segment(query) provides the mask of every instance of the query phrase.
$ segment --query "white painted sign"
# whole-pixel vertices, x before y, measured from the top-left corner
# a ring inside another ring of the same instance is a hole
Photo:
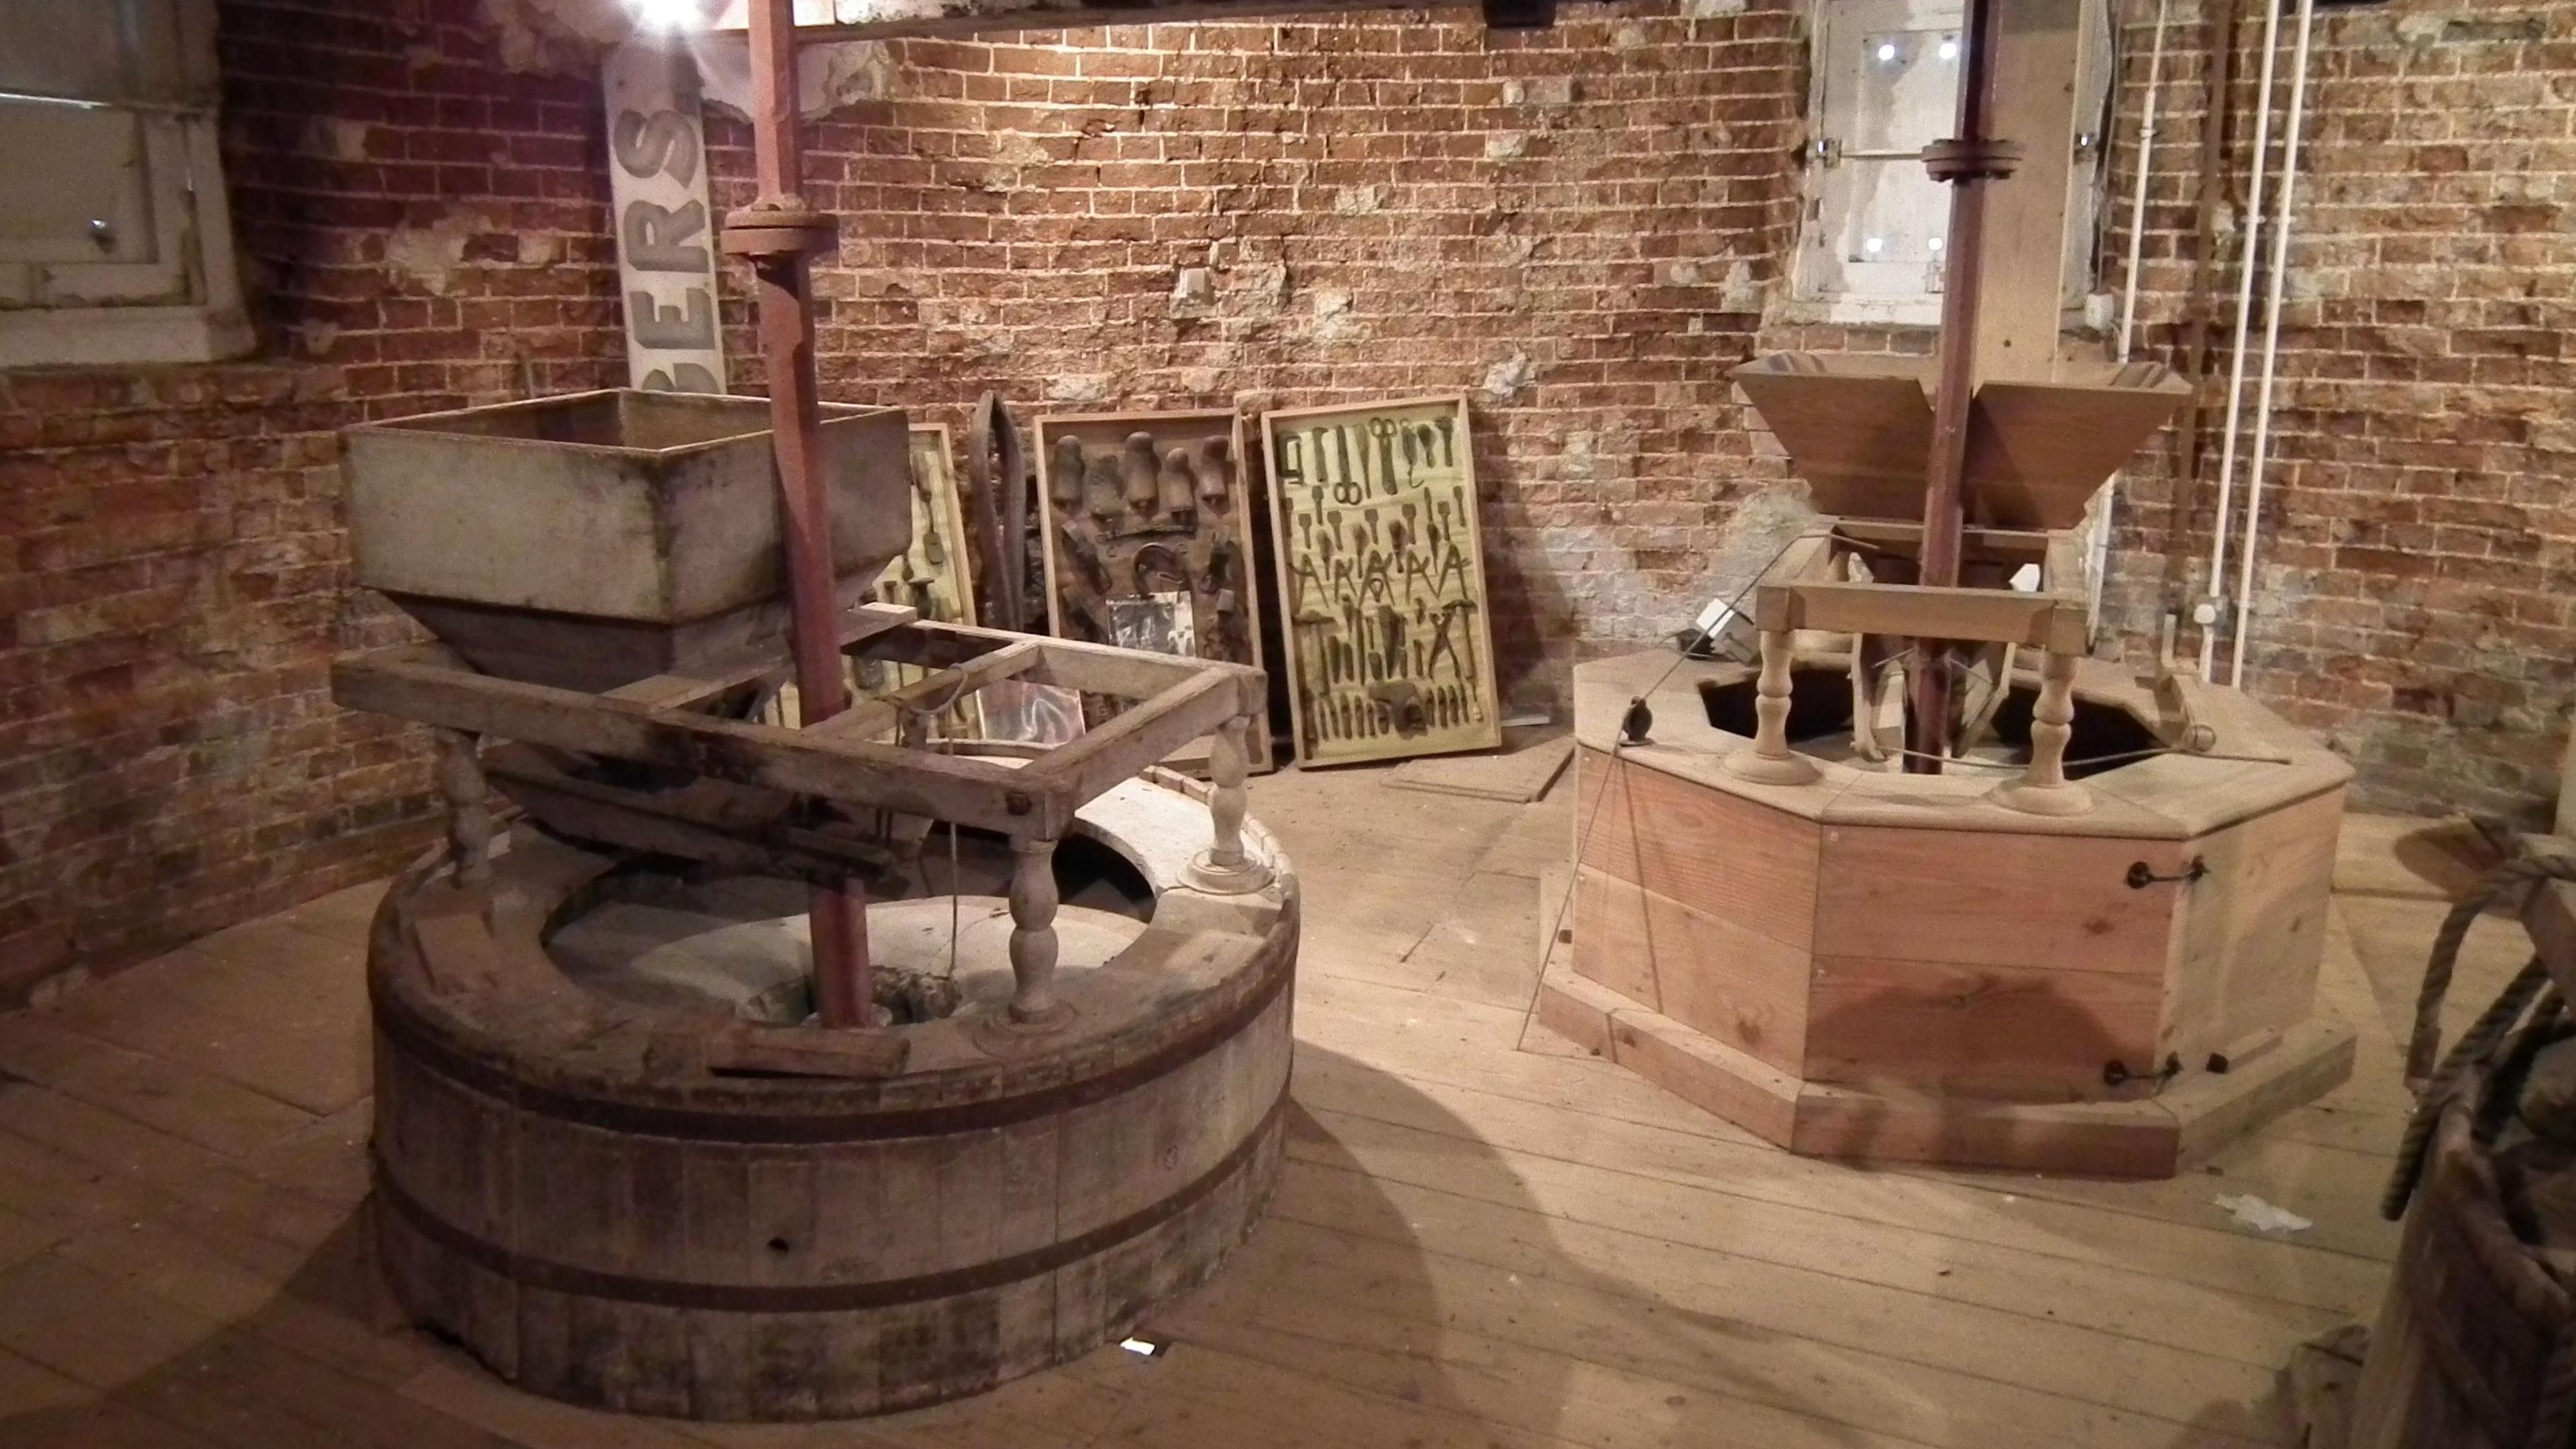
[[[718,393],[727,387],[717,315],[715,268],[717,219],[711,213],[697,73],[685,50],[638,37],[610,51],[603,69],[617,251],[628,345],[630,385],[648,390]]]

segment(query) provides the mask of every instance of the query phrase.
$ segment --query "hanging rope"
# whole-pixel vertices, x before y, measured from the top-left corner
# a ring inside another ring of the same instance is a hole
[[[2512,897],[2525,896],[2542,881],[2576,879],[2576,857],[2532,851],[2527,844],[2517,843],[2510,857],[2489,871],[2476,888],[2456,901],[2436,935],[2414,1016],[2407,1065],[2408,1083],[2420,1092],[2432,1074],[2434,1058],[2439,1046],[2439,1017],[2460,949],[2472,924],[2485,910]]]
[[[2402,1217],[2424,1170],[2426,1153],[2444,1108],[2455,1099],[2472,1070],[2490,1062],[2550,980],[2545,964],[2535,954],[2446,1054],[2440,1055],[2440,1014],[2455,972],[2458,954],[2473,923],[2488,907],[2528,893],[2547,880],[2576,880],[2576,857],[2532,851],[2526,843],[2517,843],[2514,855],[2488,872],[2478,886],[2458,899],[2437,931],[2416,1005],[2408,1049],[2406,1077],[2417,1096],[2382,1205],[2382,1215],[2392,1221]]]

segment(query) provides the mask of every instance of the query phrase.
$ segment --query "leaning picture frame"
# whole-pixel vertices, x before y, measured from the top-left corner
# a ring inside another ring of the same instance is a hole
[[[1271,411],[1261,415],[1295,756],[1300,766],[1366,762],[1500,747],[1501,734],[1467,398],[1458,394]]]
[[[1246,464],[1243,419],[1231,410],[1043,414],[1034,423],[1049,630],[1060,637],[1266,667],[1252,512],[1256,497]],[[1267,712],[1254,722],[1248,767],[1257,773],[1274,767]],[[1195,771],[1204,752],[1186,750],[1166,763]]]

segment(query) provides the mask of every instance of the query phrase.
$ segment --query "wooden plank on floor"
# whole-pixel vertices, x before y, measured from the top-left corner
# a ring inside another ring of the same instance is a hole
[[[9,1449],[221,1449],[214,1440],[111,1399],[97,1399],[84,1404],[64,1406],[0,1422]]]
[[[1298,1417],[1338,1442],[1378,1446],[1407,1443],[1509,1446],[1574,1445],[1589,1449],[1640,1449],[1649,1445],[1688,1445],[1700,1449],[1922,1449],[1926,1441],[1854,1430],[1817,1414],[1802,1414],[1747,1400],[1664,1392],[1643,1414],[1596,1413],[1589,1372],[1577,1371],[1555,1381],[1560,1409],[1551,1417],[1513,1404],[1520,1391],[1508,1367],[1480,1363],[1466,1343],[1454,1358],[1446,1353],[1450,1335],[1433,1331],[1409,1354],[1298,1336],[1248,1353],[1250,1334],[1239,1330],[1218,1339],[1187,1337],[1170,1354],[1145,1366],[1182,1391],[1235,1406],[1239,1430],[1255,1429],[1276,1405],[1295,1404]],[[1543,1427],[1527,1427],[1514,1419],[1543,1420]]]
[[[1482,754],[1427,757],[1404,761],[1388,774],[1387,783],[1394,788],[1520,804],[1532,802],[1546,794],[1568,762],[1575,744],[1568,734],[1549,739],[1533,740],[1508,738],[1503,750]]]
[[[49,1252],[0,1274],[0,1347],[93,1389],[112,1390],[146,1375],[186,1353],[223,1328],[223,1321],[135,1291]]]
[[[1813,1274],[1781,1285],[1736,1277],[1724,1290],[1688,1277],[1635,1279],[1542,1251],[1506,1268],[1444,1251],[1452,1243],[1471,1254],[1513,1223],[1495,1209],[1474,1210],[1442,1237],[1400,1241],[1338,1232],[1290,1218],[1264,1225],[1245,1257],[1171,1324],[1180,1333],[1263,1358],[1258,1338],[1209,1338],[1232,1329],[1273,1330],[1392,1356],[1437,1350],[1441,1362],[1489,1366],[1512,1389],[1476,1400],[1480,1412],[1526,1427],[1544,1423],[1570,1378],[1617,1386],[1593,1413],[1633,1422],[1672,1392],[1762,1404],[1859,1429],[1964,1448],[2169,1449],[2184,1426],[2171,1416],[2178,1402],[2205,1404],[2214,1395],[2250,1408],[2274,1396],[2275,1374],[2215,1359],[2105,1338],[2085,1342],[2066,1328],[1892,1292],[1850,1293]],[[1338,1174],[1308,1174],[1300,1183],[1321,1193],[1345,1186],[1343,1207],[1366,1217],[1369,1189]],[[2032,1385],[2033,1359],[2078,1359],[2057,1376],[2083,1390],[2072,1394]],[[2153,1396],[2128,1387],[2148,1366],[2178,1373]],[[1887,1309],[1919,1308],[1902,1329],[1884,1323]],[[1973,1361],[1981,1372],[1931,1360],[1941,1356]],[[1527,1418],[1496,1412],[1517,1397]],[[1926,1402],[1944,1406],[1936,1423],[1920,1411]],[[1855,1346],[1862,1335],[1895,1353]]]
[[[389,1387],[409,1382],[432,1360],[433,1344],[424,1337],[390,1327],[397,1319],[374,1262],[362,1219],[355,1219],[349,1230],[326,1242],[290,1271],[263,1272],[242,1266],[174,1227],[148,1221],[100,1228],[64,1244],[59,1255],[121,1285],[293,1351],[350,1377]]]
[[[351,886],[286,910],[274,918],[295,928],[361,947],[366,945],[374,914],[386,890],[386,881],[378,880]]]
[[[0,1136],[22,1137],[162,1200],[159,1208],[144,1214],[183,1224],[209,1240],[247,1238],[291,1249],[310,1248],[346,1220],[347,1205],[321,1201],[281,1185],[263,1181],[233,1160],[89,1104],[38,1087],[19,1087],[0,1093]]]
[[[16,1093],[42,1089],[0,1087],[0,1207],[55,1242],[103,1222],[141,1214],[149,1197],[100,1168],[5,1131],[8,1106]]]
[[[1431,1190],[1375,1183],[1351,1173],[1299,1170],[1285,1181],[1274,1209],[1275,1221],[1472,1262],[1531,1286],[1531,1305],[1546,1305],[1553,1337],[1570,1349],[1588,1338],[1593,1316],[1622,1314],[1672,1337],[1689,1325],[1719,1326],[1723,1340],[1802,1340],[2141,1413],[2170,1413],[2179,1400],[2260,1406],[2277,1381],[2274,1368],[2186,1348],[2159,1345],[1927,1292],[1900,1290],[1621,1229],[1549,1221],[1532,1212]]]
[[[2166,1183],[2119,1183],[1911,1167],[1864,1169],[1786,1154],[1599,1061],[1494,1054],[1511,1021],[1415,996],[1375,993],[1356,1003],[1300,999],[1300,1034],[1313,1048],[1299,1057],[1298,1099],[1474,1140],[1492,1140],[1614,1171],[1689,1174],[1684,1180],[1817,1213],[1976,1235],[1989,1244],[2082,1253],[2089,1262],[2127,1263],[2220,1288],[2248,1281],[2244,1239],[2213,1204],[2218,1192],[2266,1191],[2310,1201],[2319,1172],[2355,1199],[2352,1214],[2328,1213],[2350,1233],[2259,1244],[2299,1254],[2331,1246],[2353,1250],[2289,1272],[2255,1275],[2259,1289],[2324,1300],[2307,1304],[2365,1312],[2379,1294],[2388,1230],[2367,1213],[2379,1169],[2374,1159],[2334,1152],[2302,1159],[2295,1144],[2280,1144],[2268,1169],[2251,1157],[2240,1181],[2218,1182],[2198,1172]],[[1405,1107],[1406,1093],[1372,1089],[1392,1063],[1429,1109]],[[1348,1053],[1342,1068],[1325,1052]]]
[[[0,1270],[13,1266],[55,1246],[66,1234],[31,1217],[6,1208],[0,1208]]]
[[[346,1376],[327,1365],[247,1333],[228,1333],[211,1341],[152,1382],[123,1390],[122,1399],[177,1422],[190,1422],[186,1402],[206,1384],[219,1385],[269,1437],[243,1440],[244,1449],[265,1449],[283,1438],[305,1437],[341,1449],[512,1449],[511,1441],[455,1417],[434,1406],[401,1397],[389,1387]]]
[[[5,1431],[37,1415],[98,1401],[97,1391],[73,1379],[11,1351],[0,1349],[0,1431]]]
[[[212,1150],[237,1157],[267,1148],[314,1121],[313,1114],[208,1073],[71,1030],[39,1014],[24,1013],[0,1018],[0,1069]]]
[[[261,938],[273,954],[263,959],[242,945],[219,953],[201,943],[144,964],[40,1009],[39,1017],[140,1053],[208,1072],[316,1115],[327,1115],[357,1101],[371,1090],[362,951],[304,932],[278,927]]]
[[[1907,1226],[1873,1223],[1503,1150],[1472,1151],[1439,1136],[1324,1112],[1310,1112],[1294,1122],[1288,1151],[1296,1161],[1528,1209],[1547,1217],[1652,1235],[1893,1288],[1936,1294],[2128,1337],[2278,1366],[2295,1343],[2368,1310],[2368,1303],[2321,1309],[2181,1282],[2146,1271],[1952,1237]],[[2262,1283],[2269,1244],[2247,1241],[2247,1278]],[[2107,1240],[2121,1225],[2113,1221],[2096,1227]]]
[[[373,1100],[371,1096],[327,1117],[313,1118],[295,1132],[244,1158],[242,1165],[256,1177],[322,1202],[355,1205],[371,1190],[367,1145],[373,1129]]]
[[[1524,878],[1481,873],[1471,874],[1445,895],[1447,906],[1406,953],[1402,965],[1428,994],[1466,1000],[1515,1011],[1526,1011],[1537,986],[1537,964],[1525,945],[1535,931],[1538,907]]]
[[[1514,875],[1536,880],[1546,870],[1568,867],[1574,834],[1579,824],[1571,789],[1557,789],[1545,799],[1524,807],[1476,860],[1474,869],[1481,873]]]
[[[1660,1128],[1610,1121],[1568,1122],[1551,1110],[1469,1088],[1413,1083],[1414,1101],[1401,1100],[1346,1066],[1310,1054],[1300,1059],[1296,1100],[1312,1112],[1336,1112],[1613,1173],[1624,1173],[1796,1209],[2109,1266],[2129,1266],[2209,1287],[2258,1291],[2281,1276],[2248,1277],[2257,1247],[2301,1264],[2285,1290],[2326,1301],[2304,1305],[2338,1310],[2349,1303],[2374,1301],[2385,1272],[2379,1263],[2278,1240],[2253,1241],[2218,1224],[2224,1215],[2209,1207],[2210,1222],[2177,1223],[2161,1217],[2114,1217],[2080,1203],[2012,1191],[2008,1184],[1849,1167],[1795,1156],[1757,1144],[1721,1143]]]

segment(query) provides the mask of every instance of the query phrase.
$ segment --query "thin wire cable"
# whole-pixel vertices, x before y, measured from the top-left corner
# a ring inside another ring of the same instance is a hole
[[[1830,530],[1823,533],[1802,533],[1786,540],[1727,602],[1720,616],[1721,624],[1792,547],[1808,539],[1830,537]],[[1676,648],[1674,658],[1661,675],[1634,697],[1641,701],[1655,693],[1691,658],[1690,652],[1714,636],[1710,627],[1696,628],[1689,642]],[[1579,880],[1579,874],[1570,877],[1546,936],[1542,961],[1542,983],[1546,961],[1552,959]],[[1609,783],[1606,779],[1577,838],[1574,856],[1578,869],[1609,793]],[[1623,718],[1620,727],[1614,727],[1609,754],[1615,763],[1626,747]],[[1525,1022],[1535,1012],[1537,986],[1524,1013]]]
[[[947,826],[949,875],[946,883],[951,909],[951,931],[948,946],[948,980],[955,982],[962,925],[958,831],[956,821],[941,822]],[[925,721],[927,726],[934,726],[968,693],[981,682],[960,675],[952,684],[945,699],[933,706],[906,704],[899,706],[899,712]],[[925,867],[921,872],[925,893],[929,890]]]

